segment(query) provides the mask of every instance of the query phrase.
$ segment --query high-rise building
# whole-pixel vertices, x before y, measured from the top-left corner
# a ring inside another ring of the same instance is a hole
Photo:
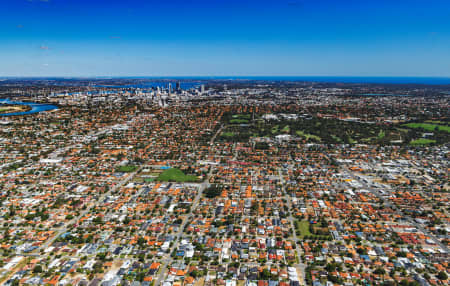
[[[205,92],[205,85],[202,84],[201,87],[200,92],[201,90],[201,94],[204,94]]]
[[[181,89],[181,85],[179,81],[177,82],[176,83],[176,91],[180,91]]]
[[[170,82],[168,85],[168,93],[171,94],[172,92],[172,86]]]

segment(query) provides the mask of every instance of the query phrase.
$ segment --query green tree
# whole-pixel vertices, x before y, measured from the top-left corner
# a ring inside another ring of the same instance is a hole
[[[33,270],[33,273],[42,273],[43,270],[41,265],[36,265]]]
[[[447,280],[448,278],[448,276],[446,272],[442,271],[440,271],[437,276],[438,279],[443,280]]]

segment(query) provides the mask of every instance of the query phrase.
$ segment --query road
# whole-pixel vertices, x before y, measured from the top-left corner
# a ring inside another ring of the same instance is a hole
[[[170,255],[177,249],[182,235],[185,227],[192,217],[193,209],[194,211],[197,207],[203,194],[203,192],[207,187],[209,185],[204,183],[209,180],[210,174],[209,174],[206,181],[198,185],[199,186],[197,194],[192,204],[190,211],[184,218],[182,223],[179,228],[174,240],[174,242],[168,253],[164,255],[162,262],[160,273],[157,278],[155,285],[160,285],[164,277],[167,270],[167,266],[172,263],[173,260]]]
[[[49,154],[48,157],[50,159],[54,159],[58,157],[71,149],[76,148],[76,146],[82,143],[86,145],[97,139],[98,136],[112,130],[113,126],[107,126],[100,130],[95,132],[91,132],[91,133],[84,136],[85,138],[92,137],[82,142],[78,142],[58,149]]]
[[[68,231],[68,226],[79,221],[83,217],[88,213],[96,206],[104,201],[105,197],[109,195],[117,190],[129,182],[142,168],[138,168],[135,172],[131,173],[122,180],[120,181],[113,187],[107,192],[101,195],[99,199],[98,199],[92,204],[78,215],[68,222],[66,222],[62,228],[54,229],[55,233],[54,235],[32,253],[27,254],[30,256],[34,255],[42,250],[44,250],[48,247],[61,235]]]
[[[63,227],[52,229],[56,233],[37,249],[30,253],[21,254],[21,255],[34,256],[38,256],[38,254],[41,250],[45,249],[49,246],[62,234],[68,231],[67,226],[72,224],[76,222],[90,211],[94,207],[99,203],[101,203],[104,199],[107,196],[114,192],[127,183],[140,171],[142,167],[130,174],[120,181],[112,188],[107,192],[102,195],[96,200],[97,204],[93,203],[92,205],[68,222],[65,223]],[[96,137],[109,131],[113,131],[113,126],[107,126],[100,130],[90,133],[84,137],[93,137],[90,139],[85,141],[84,144],[89,143],[96,139]],[[62,154],[77,146],[79,142],[58,149],[48,155],[48,158],[56,158]]]
[[[292,198],[287,194],[285,186],[285,182],[281,167],[280,169],[279,167],[278,172],[284,197],[287,202],[288,206],[289,213],[288,220],[289,220],[291,225],[291,229],[293,230],[293,236],[296,249],[297,253],[297,256],[299,263],[294,266],[301,271],[300,276],[301,276],[300,285],[306,285],[305,280],[305,272],[306,266],[303,262],[300,254],[301,252],[300,248],[297,243],[299,240],[296,235],[296,230],[294,222],[294,219],[292,215]]]
[[[179,228],[175,238],[173,244],[168,253],[164,255],[161,261],[162,265],[160,267],[160,273],[156,280],[155,285],[161,285],[167,271],[167,267],[173,262],[171,255],[173,251],[177,249],[182,235],[185,227],[188,222],[192,217],[192,213],[197,207],[199,203],[205,189],[209,187],[209,181],[212,175],[213,169],[212,165],[205,179],[202,183],[198,184],[198,190],[197,194],[194,199],[189,213],[185,216],[182,223]],[[223,128],[223,124],[214,135],[209,142],[212,147],[216,138]]]
[[[213,144],[216,138],[220,133],[224,127],[224,125],[221,125],[217,132],[214,134],[209,143],[211,145]]]
[[[429,237],[443,250],[448,254],[450,252],[448,247],[440,242],[439,239],[427,230],[420,224],[415,221],[409,216],[404,214],[396,205],[391,203],[391,202],[381,195],[381,193],[376,189],[369,186],[364,182],[357,177],[354,173],[345,166],[340,166],[352,179],[357,180],[361,185],[362,183],[363,188],[369,191],[383,202],[384,205],[392,209],[398,215],[402,217],[408,221],[412,225]]]

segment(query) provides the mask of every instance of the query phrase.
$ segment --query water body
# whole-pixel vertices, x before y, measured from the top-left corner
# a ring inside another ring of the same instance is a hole
[[[371,93],[368,93],[364,94],[361,95],[365,96],[388,96],[403,97],[411,96],[412,95],[396,94],[387,94]]]
[[[19,112],[7,113],[0,114],[0,116],[16,116],[32,114],[37,113],[44,111],[48,111],[57,109],[59,108],[55,105],[49,104],[44,104],[29,102],[13,101],[9,99],[0,99],[0,106],[1,104],[12,105],[23,105],[30,106],[31,110],[23,112]]]
[[[205,79],[206,80],[211,79],[232,80],[277,81],[306,82],[329,83],[348,83],[365,84],[363,83],[372,84],[415,84],[438,85],[450,85],[450,77],[361,77],[353,76],[355,77],[347,76],[285,76],[287,77],[279,76],[251,76],[247,77],[243,76],[242,77],[238,76],[234,77],[220,76],[222,77],[198,77],[199,80]]]
[[[208,80],[235,80],[258,81],[279,81],[328,83],[351,83],[362,84],[366,83],[381,84],[415,84],[438,85],[450,85],[450,77],[403,77],[361,76],[182,76],[168,76],[166,77],[95,77],[92,79],[101,79],[105,80],[112,79],[145,79],[152,82],[128,85],[93,85],[98,87],[127,88],[136,88],[167,87],[169,82],[175,87],[176,82],[180,82],[182,89],[198,88],[201,84],[206,84]],[[26,78],[4,77],[0,80],[21,80],[25,81],[30,80],[67,81],[71,81],[75,84],[78,78]],[[88,79],[83,78],[84,81]]]
[[[115,88],[131,88],[150,89],[159,87],[162,88],[168,88],[169,82],[171,85],[173,91],[176,87],[176,81],[172,82],[169,81],[165,82],[152,82],[135,84],[121,85],[94,85],[94,87]],[[203,83],[204,82],[180,82],[180,88],[184,90],[187,90],[200,87]]]

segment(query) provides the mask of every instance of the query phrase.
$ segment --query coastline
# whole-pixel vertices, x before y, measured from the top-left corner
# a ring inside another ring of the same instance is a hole
[[[8,99],[0,99],[0,117],[18,116],[27,115],[41,112],[45,111],[49,111],[61,108],[54,104],[39,103],[35,102],[15,101]],[[5,108],[2,113],[1,109],[3,105]]]
[[[12,105],[0,105],[0,115],[4,114],[20,112],[28,112],[32,110],[32,107],[28,105],[23,105],[16,104]]]

